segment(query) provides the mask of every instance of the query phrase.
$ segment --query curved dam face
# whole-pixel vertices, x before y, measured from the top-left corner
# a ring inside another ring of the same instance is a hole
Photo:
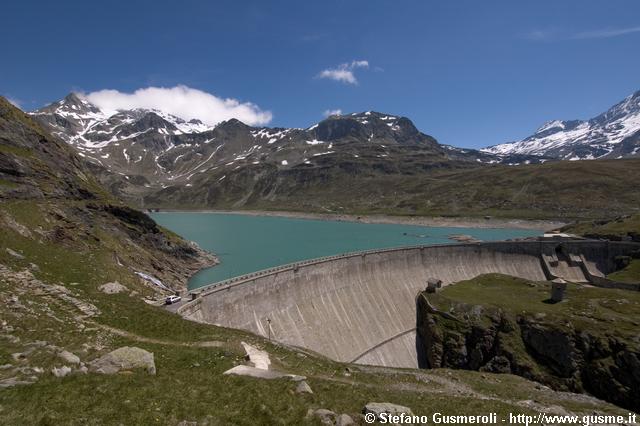
[[[428,278],[438,278],[445,285],[487,273],[501,273],[533,280],[545,280],[560,276],[568,270],[572,275],[567,279],[598,277],[611,270],[615,256],[637,249],[639,245],[631,243],[612,243],[596,241],[546,242],[504,242],[415,247],[364,252],[302,262],[236,278],[202,290],[196,299],[180,308],[179,313],[189,319],[234,328],[244,329],[280,342],[310,349],[338,361],[387,366],[416,368],[420,366],[416,324],[415,297],[425,289]]]

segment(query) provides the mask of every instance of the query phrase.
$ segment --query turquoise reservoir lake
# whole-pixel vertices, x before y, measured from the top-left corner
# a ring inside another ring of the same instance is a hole
[[[189,282],[190,290],[232,277],[292,262],[356,251],[381,248],[446,243],[453,243],[447,236],[454,234],[466,234],[485,241],[500,240],[539,235],[542,231],[516,229],[494,229],[430,227],[390,224],[373,224],[339,221],[300,219],[283,217],[191,212],[168,212],[150,214],[158,223],[187,239],[194,241],[204,249],[216,254],[221,262],[218,266],[198,272]]]

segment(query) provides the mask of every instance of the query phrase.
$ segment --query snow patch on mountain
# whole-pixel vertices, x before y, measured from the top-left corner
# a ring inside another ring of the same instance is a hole
[[[503,155],[521,154],[539,156],[545,156],[574,161],[611,157],[620,158],[627,156],[637,155],[636,145],[640,143],[640,91],[629,96],[602,114],[587,121],[576,120],[572,121],[553,120],[544,124],[532,135],[520,141],[505,143],[489,147],[481,150],[488,153]]]

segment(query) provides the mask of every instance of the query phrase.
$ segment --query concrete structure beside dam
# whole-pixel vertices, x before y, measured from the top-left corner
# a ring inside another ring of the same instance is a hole
[[[578,241],[545,241],[495,242],[412,247],[362,252],[305,261],[239,277],[194,291],[194,300],[181,307],[178,312],[188,319],[247,330],[286,344],[307,348],[338,361],[387,366],[416,368],[422,365],[416,331],[416,315],[415,298],[426,287],[428,278],[438,278],[445,285],[488,273],[501,273],[538,281],[562,278],[568,281],[627,288],[637,291],[637,286],[610,282],[603,277],[614,268],[615,257],[640,249],[637,243],[582,240]]]

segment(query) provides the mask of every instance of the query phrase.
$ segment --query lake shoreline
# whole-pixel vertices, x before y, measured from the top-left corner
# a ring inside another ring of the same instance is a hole
[[[261,216],[333,221],[376,224],[391,224],[433,227],[467,228],[490,229],[520,229],[548,231],[559,228],[568,223],[549,220],[530,220],[518,219],[447,217],[409,216],[377,215],[360,215],[279,211],[245,210],[220,210],[214,209],[188,210],[166,209],[156,213],[201,213],[224,214],[234,214],[250,216]]]

